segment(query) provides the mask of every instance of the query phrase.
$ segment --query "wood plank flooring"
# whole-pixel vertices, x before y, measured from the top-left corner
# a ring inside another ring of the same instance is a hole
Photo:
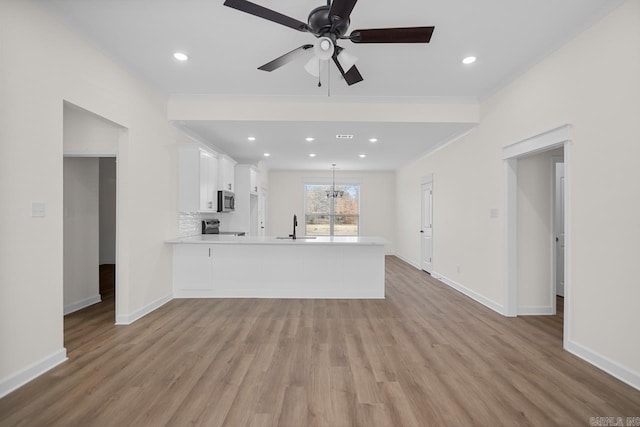
[[[394,257],[386,257],[387,300],[188,300],[174,300],[130,326],[113,326],[113,294],[103,290],[105,302],[65,317],[65,344],[70,360],[0,400],[0,426],[188,426],[402,426],[589,425],[590,416],[640,416],[640,392],[562,350],[562,316],[505,318],[476,303]]]

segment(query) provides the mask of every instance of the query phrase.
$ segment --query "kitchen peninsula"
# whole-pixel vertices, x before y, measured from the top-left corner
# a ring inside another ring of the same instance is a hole
[[[385,295],[385,276],[384,239],[377,237],[324,237],[291,239],[272,237],[208,235],[197,235],[168,241],[174,246],[174,265],[173,290],[175,298],[278,298],[383,299]]]

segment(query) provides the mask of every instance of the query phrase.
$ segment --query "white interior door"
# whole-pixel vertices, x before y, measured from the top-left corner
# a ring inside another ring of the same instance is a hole
[[[556,163],[556,168],[555,172],[556,176],[555,183],[556,188],[555,195],[555,206],[554,219],[555,223],[556,267],[555,275],[556,289],[556,295],[564,297],[564,264],[565,242],[564,206],[565,196],[565,184],[564,163]]]
[[[422,184],[422,221],[420,233],[421,233],[421,269],[431,274],[433,262],[432,258],[433,252],[433,202],[433,182]]]

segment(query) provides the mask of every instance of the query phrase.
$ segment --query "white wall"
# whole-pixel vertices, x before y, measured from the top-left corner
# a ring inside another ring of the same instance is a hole
[[[65,153],[82,154],[99,154],[104,153],[113,154],[117,153],[119,140],[123,127],[65,101],[63,109],[63,128],[64,134],[63,147]]]
[[[99,299],[99,268],[98,264],[99,254],[99,173],[98,158],[64,158],[64,265],[63,280],[65,313],[77,310],[91,302],[96,303]]]
[[[388,240],[389,244],[385,246],[385,252],[394,254],[395,248],[395,227],[396,217],[394,205],[395,197],[395,172],[374,172],[336,171],[336,181],[345,180],[352,178],[361,182],[359,234],[363,236],[379,236]],[[292,233],[292,218],[295,213],[298,217],[298,233],[303,235],[304,225],[304,190],[303,186],[306,179],[319,178],[331,183],[332,171],[269,171],[268,234],[274,236],[286,236]]]
[[[99,158],[99,264],[116,264],[116,159],[112,157]]]
[[[571,286],[566,297],[572,302],[568,323],[568,348],[638,387],[640,383],[640,343],[637,332],[637,303],[640,299],[637,256],[640,252],[640,194],[638,188],[640,172],[636,164],[640,156],[640,103],[640,54],[640,1],[626,1],[623,5],[537,65],[483,104],[480,124],[471,134],[399,171],[397,177],[398,199],[397,253],[415,262],[419,260],[419,237],[411,231],[419,228],[419,177],[434,172],[434,269],[500,306],[504,304],[503,254],[504,202],[502,147],[565,124],[571,124],[571,161],[568,185],[571,254],[566,263],[571,272]],[[499,219],[489,219],[489,209],[499,207]]]
[[[3,212],[0,233],[0,395],[53,365],[64,360],[63,335],[63,104],[65,100],[127,128],[119,136],[118,150],[119,178],[121,186],[118,209],[120,232],[119,251],[117,308],[121,321],[130,321],[171,295],[171,248],[163,241],[178,234],[176,139],[182,138],[167,122],[166,100],[155,94],[116,63],[30,1],[1,1],[0,4],[0,186],[0,203]],[[33,200],[46,203],[46,217],[31,218],[30,209]]]
[[[420,264],[421,178],[433,172],[433,274],[466,286],[473,284],[474,290],[494,305],[500,305],[502,296],[501,279],[502,251],[501,228],[502,206],[501,187],[502,165],[499,149],[489,149],[473,142],[470,138],[465,138],[397,172],[397,228],[396,253],[416,265]],[[490,218],[490,209],[498,208],[499,219]]]
[[[552,309],[555,296],[553,289],[553,276],[552,272],[553,264],[553,176],[555,172],[552,157],[557,156],[562,156],[562,149],[552,150],[518,160],[517,173],[517,234],[518,238],[517,255],[517,305],[519,314],[539,314],[543,312],[549,313]]]

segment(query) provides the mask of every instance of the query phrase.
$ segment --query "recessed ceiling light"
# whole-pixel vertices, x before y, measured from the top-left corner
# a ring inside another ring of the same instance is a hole
[[[180,52],[175,52],[173,55],[175,59],[179,60],[180,61],[186,61],[188,60],[188,56],[184,53]]]
[[[315,140],[316,139],[312,137],[308,137],[304,139],[308,142],[311,142]]]
[[[270,155],[270,153],[264,153],[264,157],[269,157]]]
[[[316,154],[315,153],[311,153],[310,152],[309,157],[316,157]]]
[[[476,57],[474,56],[470,56],[466,57],[462,60],[463,64],[467,64],[466,65],[474,63],[476,61]]]
[[[256,139],[255,137],[251,136],[247,138],[249,142],[250,141],[255,141]]]
[[[365,158],[366,156],[366,154],[360,154],[359,157],[361,158]]]
[[[336,139],[353,139],[354,135],[344,134],[338,134],[337,136],[336,134]]]
[[[376,138],[372,138],[368,140],[373,143],[374,143],[378,141],[378,139]]]

